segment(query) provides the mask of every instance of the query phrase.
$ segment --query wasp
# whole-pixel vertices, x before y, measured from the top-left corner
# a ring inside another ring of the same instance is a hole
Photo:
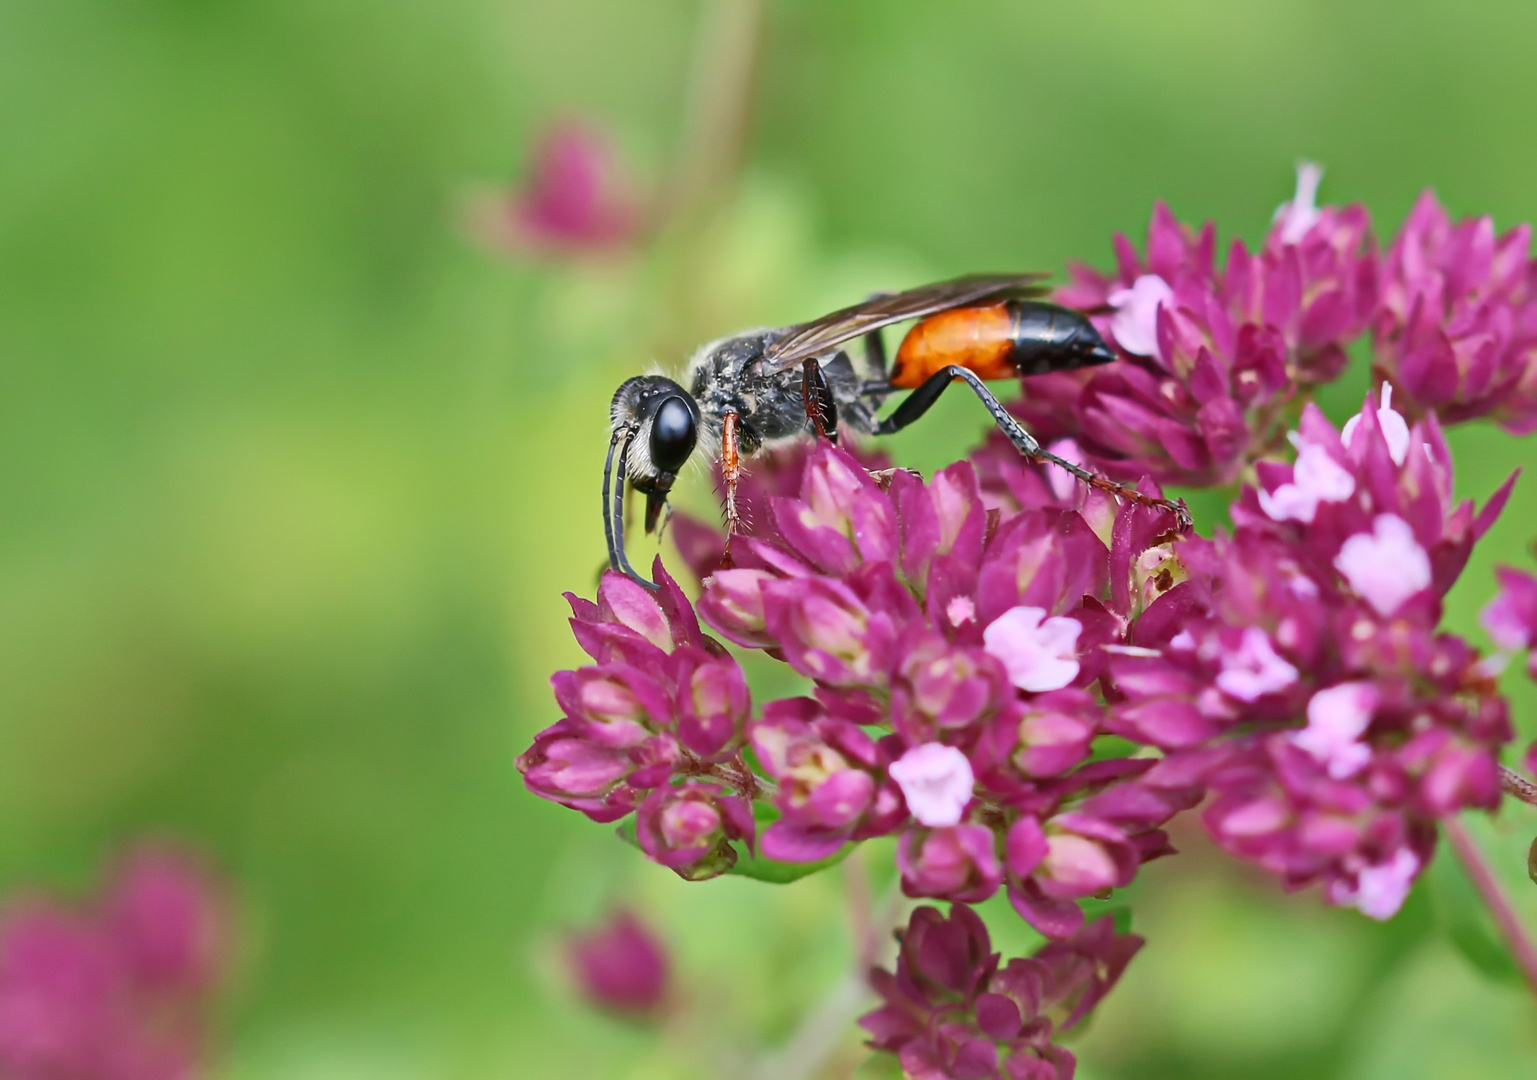
[[[978,397],[1004,435],[1029,460],[1056,464],[1090,486],[1142,504],[1173,511],[1182,531],[1191,527],[1185,504],[1152,497],[1046,451],[987,387],[986,382],[1104,364],[1117,358],[1085,315],[1044,301],[1043,273],[966,276],[871,299],[803,324],[750,330],[703,345],[690,360],[681,383],[657,374],[629,378],[616,391],[610,407],[611,436],[604,467],[603,511],[610,566],[651,589],[657,586],[635,571],[625,554],[625,480],[646,498],[645,530],[654,531],[676,478],[697,449],[719,460],[723,477],[727,552],[724,565],[730,565],[730,540],[742,527],[735,496],[744,461],[762,449],[812,435],[836,442],[839,426],[875,437],[900,431],[921,418],[951,384],[963,383]],[[884,327],[915,319],[888,368],[882,334]],[[888,397],[897,390],[912,391],[888,416],[877,415]],[[863,338],[863,365],[843,346]]]

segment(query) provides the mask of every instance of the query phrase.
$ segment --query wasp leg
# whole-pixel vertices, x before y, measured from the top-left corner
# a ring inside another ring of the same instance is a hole
[[[732,538],[740,530],[741,520],[737,504],[737,488],[740,476],[740,415],[734,412],[726,412],[723,417],[721,459],[725,508],[725,546],[720,565],[723,570],[734,566],[730,551]]]
[[[1167,510],[1175,514],[1180,531],[1189,531],[1194,524],[1183,502],[1151,497],[1127,485],[1086,469],[1044,449],[1004,407],[975,373],[965,368],[953,365],[938,371],[910,394],[891,415],[876,424],[872,434],[885,435],[899,431],[916,421],[928,411],[952,382],[958,380],[965,382],[983,403],[997,426],[1022,455],[1038,463],[1054,463],[1091,487],[1151,508]]]
[[[885,383],[887,378],[887,356],[881,329],[869,331],[863,338],[866,372],[869,379]]]
[[[835,444],[837,440],[837,411],[835,399],[822,373],[819,362],[813,358],[805,361],[802,366],[802,398],[807,418],[812,424],[818,436]]]

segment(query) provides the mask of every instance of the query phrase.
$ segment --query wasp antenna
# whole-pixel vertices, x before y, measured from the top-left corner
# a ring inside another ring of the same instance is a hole
[[[661,587],[637,572],[629,562],[625,549],[625,533],[623,515],[625,487],[627,479],[626,464],[633,431],[621,430],[612,434],[605,461],[602,492],[605,534],[608,548],[610,568],[621,572],[635,582],[652,591],[656,591]],[[616,446],[618,450],[619,476],[617,486],[613,482]]]

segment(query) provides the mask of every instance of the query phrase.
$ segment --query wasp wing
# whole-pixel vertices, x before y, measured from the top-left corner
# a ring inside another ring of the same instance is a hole
[[[1049,275],[1042,273],[969,275],[889,295],[882,295],[793,327],[766,349],[759,366],[763,375],[779,372],[805,360],[819,356],[847,341],[888,325],[990,300],[1042,295],[1046,290],[1039,284]]]

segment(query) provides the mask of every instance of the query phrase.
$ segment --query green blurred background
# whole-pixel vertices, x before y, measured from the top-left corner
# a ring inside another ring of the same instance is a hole
[[[745,325],[797,321],[881,288],[969,270],[1107,263],[1112,230],[1141,239],[1153,199],[1253,242],[1290,191],[1295,158],[1326,163],[1325,201],[1365,201],[1386,234],[1428,185],[1457,213],[1492,213],[1501,228],[1537,217],[1537,6],[1522,2],[1088,2],[769,0],[752,130],[737,181],[694,229],[641,257],[572,266],[517,262],[472,243],[461,224],[466,191],[518,177],[532,137],[563,115],[609,125],[638,184],[660,184],[680,140],[702,13],[696,0],[0,0],[0,881],[86,890],[104,853],[146,830],[184,837],[210,851],[237,884],[246,935],[226,1018],[225,1075],[256,1078],[716,1076],[676,1064],[699,1030],[650,1035],[591,1016],[571,1000],[552,959],[559,930],[624,895],[673,935],[703,1025],[745,1043],[778,1040],[847,963],[837,874],[780,889],[735,879],[687,887],[576,815],[525,794],[511,761],[553,714],[546,675],[577,660],[559,591],[590,592],[603,551],[596,501],[607,399],[619,378],[656,363],[676,367],[690,344]],[[1383,927],[1235,869],[1186,829],[1183,858],[1153,865],[1136,888],[1137,927],[1152,942],[1076,1048],[1088,1078],[1528,1076],[1537,1062],[1537,1014],[1499,957],[1454,865],[1441,857],[1398,921]],[[1526,482],[1452,598],[1452,624],[1471,633],[1496,560],[1529,563],[1537,490]],[[1458,431],[1462,490],[1481,498],[1533,451],[1484,428]],[[953,402],[895,450],[925,468],[958,454],[982,429],[976,410]],[[1537,894],[1520,865],[1537,816],[1519,807],[1481,832],[1534,923]],[[1348,411],[1367,381],[1359,367],[1332,406]],[[1529,735],[1537,698],[1511,686]],[[1029,941],[1002,916],[1000,940]]]

